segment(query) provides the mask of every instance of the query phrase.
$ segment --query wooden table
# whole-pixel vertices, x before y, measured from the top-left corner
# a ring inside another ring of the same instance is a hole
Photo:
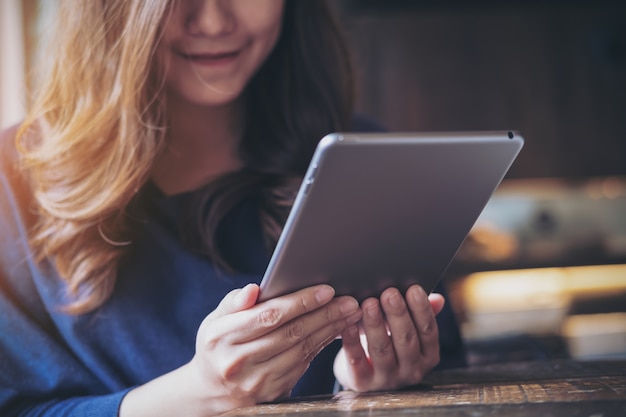
[[[560,360],[548,362],[532,362],[500,364],[463,369],[434,372],[420,385],[401,391],[360,394],[345,391],[332,396],[304,397],[273,404],[266,404],[239,409],[226,414],[228,417],[265,415],[280,416],[296,415],[304,417],[339,416],[392,416],[418,414],[424,416],[500,416],[611,417],[626,417],[626,360],[592,362]]]

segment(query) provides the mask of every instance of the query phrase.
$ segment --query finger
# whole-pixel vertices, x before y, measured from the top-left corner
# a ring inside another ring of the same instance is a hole
[[[290,362],[295,365],[302,364],[306,364],[306,368],[314,358],[326,347],[335,340],[336,329],[331,332],[324,331],[321,329],[312,337],[308,337],[300,343],[294,345],[289,349],[280,355],[280,360],[286,364]],[[285,366],[286,371],[289,372],[293,365],[291,366]],[[351,321],[354,322],[358,321],[358,318]],[[344,328],[350,326],[346,324]]]
[[[215,352],[217,344],[222,346],[221,352],[226,355],[220,360],[215,358],[218,372],[226,381],[247,381],[250,385],[250,390],[256,392],[263,389],[262,385],[269,381],[279,381],[275,384],[270,384],[267,389],[275,396],[277,387],[292,387],[281,377],[298,373],[303,373],[312,359],[326,346],[332,342],[346,327],[359,321],[362,314],[355,299],[351,297],[339,297],[327,305],[289,323],[260,338],[244,343],[233,343],[224,329],[230,328],[232,333],[240,333],[229,326],[232,316],[215,322],[204,338],[198,338],[198,351]],[[262,379],[250,377],[252,375],[258,375]],[[346,317],[348,310],[354,311]]]
[[[439,351],[438,336],[438,330],[434,312],[427,295],[423,289],[419,286],[415,285],[408,289],[406,299],[418,332],[418,336],[420,348],[422,355],[432,358],[436,357],[438,362]]]
[[[397,363],[392,341],[387,331],[383,314],[378,300],[374,298],[366,299],[362,304],[363,316],[362,324],[364,332],[366,336],[370,360],[375,373],[380,373],[387,375],[396,369]]]
[[[307,361],[309,357],[314,356],[318,350],[340,335],[347,327],[356,323],[361,319],[362,313],[355,299],[351,297],[340,297],[324,307],[289,322],[265,336],[256,340],[247,343],[259,362],[267,361],[279,355],[283,357],[289,357],[294,361]],[[289,356],[283,354],[291,349]]]
[[[353,377],[355,381],[368,380],[373,376],[373,369],[369,360],[367,357],[360,339],[359,329],[357,325],[352,325],[342,332],[342,342],[343,354],[345,357],[346,364],[349,368],[350,373]]]
[[[329,285],[321,285],[304,289],[291,294],[265,301],[245,310],[240,311],[230,317],[228,323],[221,323],[222,326],[227,326],[223,330],[228,333],[232,343],[243,343],[254,340],[271,332],[298,317],[318,309],[333,300],[334,290]]]
[[[430,303],[433,310],[433,312],[435,316],[439,314],[443,309],[445,304],[445,299],[441,294],[435,293],[431,293],[428,297]]]
[[[245,310],[255,305],[259,290],[259,286],[251,283],[242,288],[232,290],[225,296],[214,311],[209,315],[213,320],[223,316]]]
[[[269,376],[267,382],[271,381],[271,386],[281,386],[292,387],[308,368],[310,363],[319,352],[335,340],[336,330],[327,331],[328,328],[335,326],[337,322],[333,322],[308,337],[304,338],[302,341],[291,346],[286,350],[270,358],[258,361],[252,365]],[[355,323],[360,320],[361,315],[359,311],[349,319],[341,321]],[[343,327],[350,327],[346,323]]]
[[[391,288],[384,291],[381,296],[381,303],[389,328],[398,365],[401,370],[413,366],[417,359],[417,357],[421,355],[420,344],[418,337],[418,331],[402,294],[396,288]]]

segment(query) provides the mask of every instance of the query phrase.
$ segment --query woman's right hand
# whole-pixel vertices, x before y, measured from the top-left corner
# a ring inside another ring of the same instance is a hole
[[[168,406],[178,401],[177,415],[206,416],[219,414],[236,408],[279,399],[288,395],[298,380],[305,372],[313,358],[348,327],[361,319],[362,313],[356,300],[351,297],[334,297],[334,290],[326,285],[311,287],[297,292],[256,304],[259,288],[256,284],[252,284],[230,292],[213,312],[206,317],[199,329],[196,342],[196,352],[192,360],[186,365],[130,392],[121,404],[120,417],[145,415],[158,416],[167,414]],[[135,407],[143,404],[142,399],[154,402],[151,407]],[[150,408],[151,414],[144,414]]]

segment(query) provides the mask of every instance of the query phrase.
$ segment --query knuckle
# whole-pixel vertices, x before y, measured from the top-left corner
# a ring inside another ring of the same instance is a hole
[[[370,356],[379,357],[383,357],[388,356],[391,352],[392,354],[393,348],[392,343],[389,341],[387,342],[374,345],[370,345],[369,348]]]
[[[423,325],[421,329],[421,333],[425,336],[431,335],[435,333],[437,330],[436,320],[432,319],[430,320],[429,320]]]
[[[338,315],[337,313],[338,309],[336,307],[332,306],[327,306],[329,307],[323,307],[324,309],[324,313],[326,321],[331,322],[331,321],[335,321]]]
[[[311,309],[307,300],[304,296],[302,296],[297,298],[297,309],[299,310],[300,314],[304,314],[309,312]]]
[[[228,360],[217,361],[217,368],[218,374],[224,385],[228,385],[236,380],[241,371],[245,366],[245,357],[235,357]]]
[[[316,346],[311,337],[307,337],[302,340],[300,347],[300,352],[299,363],[307,363],[314,355],[316,351]]]
[[[400,346],[408,346],[413,344],[417,339],[417,332],[414,330],[410,330],[403,332],[398,338],[398,342]]]
[[[300,320],[293,320],[285,325],[284,330],[285,336],[290,340],[299,340],[303,338],[305,334],[305,330],[303,325]]]
[[[205,340],[203,345],[205,353],[206,352],[213,352],[217,350],[220,344],[220,340],[218,339],[214,339],[210,338],[210,339]]]
[[[258,325],[262,327],[269,328],[273,327],[279,324],[282,318],[282,314],[280,310],[276,308],[269,308],[260,312],[256,319]]]
[[[267,375],[259,375],[255,377],[247,379],[243,381],[239,384],[239,388],[240,392],[244,397],[253,398],[258,398],[263,388],[266,384]]]
[[[197,350],[204,352],[213,352],[217,350],[224,343],[224,339],[223,335],[213,334],[207,331],[204,331],[198,334]]]

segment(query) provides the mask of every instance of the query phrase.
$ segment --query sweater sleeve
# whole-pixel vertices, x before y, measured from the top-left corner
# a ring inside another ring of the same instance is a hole
[[[10,417],[16,416],[23,417],[117,417],[120,405],[123,398],[129,390],[119,392],[102,396],[78,397],[67,399],[57,399],[32,405],[31,401],[25,402],[21,402],[12,406],[4,407],[0,404],[0,411],[3,416]]]
[[[116,417],[122,399],[129,389],[107,394],[106,389],[70,354],[64,349],[61,341],[42,324],[37,316],[36,309],[32,311],[24,310],[18,294],[20,290],[11,289],[7,287],[6,271],[0,270],[0,416],[41,417]],[[102,395],[86,395],[90,392],[102,392]]]
[[[13,142],[15,130],[0,132],[0,416],[5,417],[21,416],[116,417],[122,399],[129,390],[121,387],[115,391],[98,380],[66,346],[63,338],[59,335],[42,298],[46,295],[37,286],[33,277],[40,275],[29,248],[26,231],[28,227],[25,218],[29,213],[27,183],[20,177]]]

